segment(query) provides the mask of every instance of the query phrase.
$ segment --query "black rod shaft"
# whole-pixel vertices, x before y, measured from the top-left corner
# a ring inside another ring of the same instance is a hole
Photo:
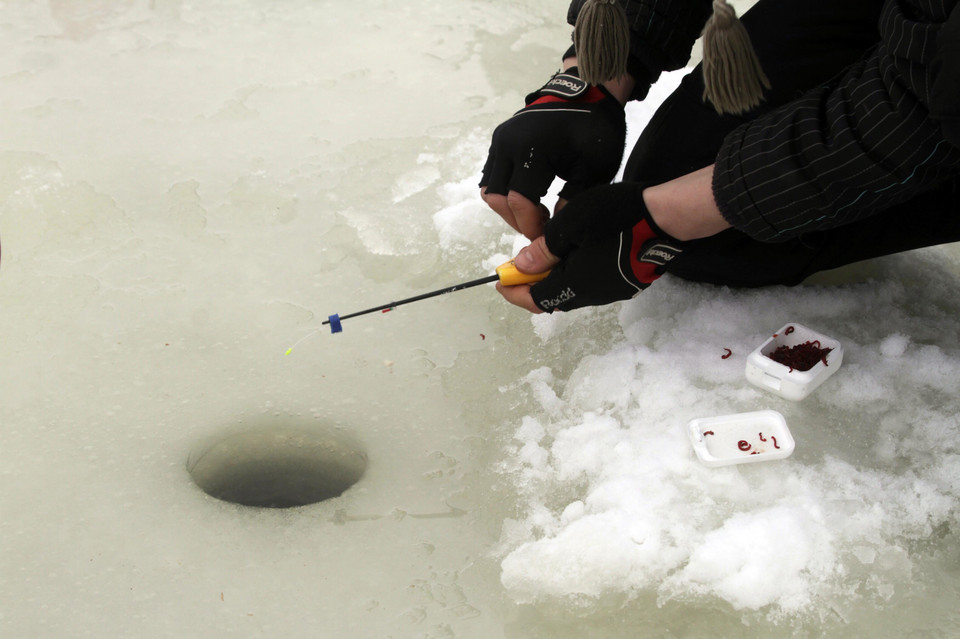
[[[409,303],[477,286],[484,284],[498,281],[499,276],[495,274],[486,277],[458,284],[445,288],[437,290],[372,308],[341,316],[339,319],[343,320],[379,311],[384,311]],[[329,319],[323,321],[321,325],[326,325],[330,323]]]

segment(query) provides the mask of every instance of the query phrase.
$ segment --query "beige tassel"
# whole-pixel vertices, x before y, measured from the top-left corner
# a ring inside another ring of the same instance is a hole
[[[771,86],[761,67],[745,27],[738,19],[734,10],[725,0],[713,0],[713,14],[705,26],[703,34],[703,74],[705,89],[702,99],[710,101],[719,114],[739,114],[758,106],[763,98],[763,91]]]
[[[588,0],[581,9],[575,25],[573,38],[580,78],[590,84],[597,85],[626,75],[630,41],[630,34],[625,11],[613,0]]]

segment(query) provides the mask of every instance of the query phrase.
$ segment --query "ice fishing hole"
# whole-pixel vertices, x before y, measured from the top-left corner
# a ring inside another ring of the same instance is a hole
[[[208,439],[194,448],[188,457],[187,470],[195,483],[207,494],[221,500],[250,507],[273,508],[290,508],[316,503],[339,496],[361,478],[366,468],[367,456],[349,437],[333,429],[270,425],[231,430]]]

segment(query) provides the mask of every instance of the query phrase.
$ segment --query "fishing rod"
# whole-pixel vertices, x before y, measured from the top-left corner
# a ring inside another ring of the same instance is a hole
[[[330,325],[332,333],[342,332],[341,321],[379,311],[387,312],[399,306],[418,301],[489,283],[500,281],[505,286],[534,283],[543,279],[548,275],[550,271],[534,274],[521,273],[516,267],[512,259],[496,268],[496,273],[489,276],[457,284],[444,288],[341,316],[336,314],[330,315],[328,319],[323,321],[321,325]]]
[[[457,284],[440,289],[341,316],[337,314],[330,315],[327,320],[322,321],[320,325],[329,325],[332,333],[342,332],[342,321],[348,319],[376,312],[388,312],[399,306],[418,301],[497,281],[506,286],[536,283],[549,275],[549,271],[533,274],[522,273],[516,267],[512,259],[496,268],[495,274],[481,278]],[[294,347],[314,332],[303,337],[285,352],[288,356]]]

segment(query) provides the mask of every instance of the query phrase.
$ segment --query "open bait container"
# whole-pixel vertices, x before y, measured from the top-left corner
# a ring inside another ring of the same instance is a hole
[[[841,366],[843,354],[841,344],[836,340],[797,323],[791,323],[785,325],[750,354],[747,359],[745,374],[749,382],[784,398],[796,401],[803,399],[819,386]],[[793,347],[808,342],[819,342],[821,348],[831,348],[830,352],[824,357],[825,361],[819,361],[810,370],[804,371],[796,370],[775,361],[769,357],[780,346]]]
[[[766,461],[786,458],[794,451],[795,443],[784,418],[779,412],[768,410],[695,419],[688,423],[687,434],[699,459],[706,465],[712,467]]]

